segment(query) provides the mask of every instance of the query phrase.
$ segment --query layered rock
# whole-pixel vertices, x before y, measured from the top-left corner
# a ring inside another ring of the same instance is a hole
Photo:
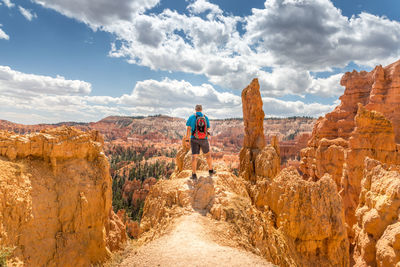
[[[349,235],[352,241],[354,234],[352,227],[356,222],[355,211],[358,204],[364,165],[363,164],[365,158],[368,157],[387,163],[393,164],[399,162],[399,158],[397,146],[395,142],[395,136],[391,122],[384,117],[381,113],[368,110],[359,103],[357,114],[354,119],[355,127],[346,140],[340,137],[333,139],[322,138],[319,142],[317,147],[308,147],[302,151],[302,170],[307,174],[317,180],[324,174],[328,173],[332,176],[341,192],[342,195]]]
[[[301,163],[300,168],[306,179],[310,177],[315,180],[321,179],[326,173],[330,174],[335,181],[341,193],[344,200],[346,221],[348,225],[348,231],[351,241],[354,235],[352,225],[356,222],[355,213],[361,188],[361,183],[364,158],[369,157],[387,163],[397,163],[399,159],[397,143],[400,139],[400,110],[399,106],[400,100],[400,60],[386,67],[378,66],[371,72],[349,72],[344,75],[340,83],[346,87],[344,95],[340,97],[341,103],[335,110],[318,119],[307,147],[301,151]]]
[[[150,191],[145,203],[140,229],[140,241],[149,241],[159,237],[166,232],[175,221],[177,217],[194,212],[198,212],[211,219],[218,221],[224,229],[225,238],[247,250],[259,255],[280,266],[323,266],[349,266],[348,244],[341,201],[333,181],[327,177],[317,183],[304,181],[295,169],[285,170],[278,175],[260,198],[259,203],[264,209],[256,208],[247,190],[248,181],[234,175],[226,169],[219,169],[216,175],[209,177],[206,171],[198,173],[199,179],[196,183],[190,179],[191,173],[190,168],[175,172],[169,180],[160,180]]]
[[[400,170],[399,166],[382,165],[379,161],[372,160],[368,158],[365,161],[365,170],[364,177],[362,181],[362,187],[359,204],[356,211],[357,223],[355,226],[355,249],[354,256],[355,266],[397,266],[400,261],[400,224],[399,220],[400,198]]]
[[[199,181],[191,181],[190,158],[186,156],[187,148],[182,147],[177,157],[177,167],[170,180],[159,181],[150,191],[145,203],[143,216],[140,227],[142,240],[150,240],[158,237],[168,229],[168,225],[173,224],[176,218],[184,214],[197,212],[222,223],[226,238],[248,250],[261,255],[268,260],[280,266],[349,266],[349,247],[344,220],[343,206],[334,181],[327,175],[317,182],[303,180],[294,168],[285,169],[279,173],[280,151],[277,138],[271,138],[271,145],[265,146],[262,128],[263,120],[262,103],[256,78],[243,92],[244,120],[246,128],[244,145],[240,157],[241,164],[239,177],[234,176],[229,170],[221,168],[210,178],[206,172],[198,172]]]
[[[262,108],[263,104],[261,97],[258,79],[254,79],[242,92],[242,101],[244,128],[245,132],[243,146],[239,154],[240,166],[239,173],[241,177],[254,183],[258,180],[265,180],[265,178],[271,179],[276,176],[280,168],[280,158],[279,156],[277,139],[275,137],[273,146],[265,146],[265,139],[263,127],[264,119],[264,113]]]
[[[109,165],[107,159],[102,151],[102,137],[95,131],[85,133],[70,127],[60,127],[22,136],[0,130],[0,247],[16,247],[12,256],[12,263],[28,266],[88,266],[102,261],[110,254],[110,250],[118,249],[126,239],[125,229],[122,224],[112,211],[111,202],[111,178],[109,174]]]
[[[313,177],[320,178],[325,174],[325,170],[321,170],[321,165],[325,165],[325,159],[320,160],[317,156],[317,152],[321,142],[327,142],[322,139],[339,141],[338,146],[342,146],[343,140],[348,141],[349,138],[355,127],[354,119],[357,113],[359,102],[369,110],[375,110],[381,112],[386,118],[390,120],[394,128],[395,138],[396,143],[400,141],[400,110],[399,106],[400,100],[400,60],[386,67],[378,66],[371,72],[360,71],[347,72],[342,78],[341,85],[346,87],[344,94],[340,97],[341,103],[333,111],[318,119],[314,127],[312,135],[307,149],[302,152],[302,158],[303,162],[301,167],[303,172],[307,175]],[[332,162],[335,166],[331,168],[341,170],[342,152],[331,147],[332,153],[337,155],[339,163]],[[330,171],[327,172],[334,176],[336,181],[340,179]]]
[[[258,205],[262,203],[266,206],[266,211],[270,210],[272,212],[273,223],[280,233],[285,236],[288,241],[293,244],[299,257],[297,264],[301,266],[309,266],[313,264],[320,266],[349,266],[349,245],[345,225],[345,221],[341,198],[337,192],[335,183],[328,174],[317,182],[305,181],[294,168],[288,168],[281,171],[280,173],[266,189],[265,195],[259,194]]]

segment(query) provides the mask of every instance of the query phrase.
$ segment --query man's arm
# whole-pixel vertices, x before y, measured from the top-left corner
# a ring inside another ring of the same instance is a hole
[[[186,138],[190,138],[191,134],[191,127],[189,126],[187,126],[187,129]]]
[[[185,138],[186,139],[188,140],[190,138],[191,134],[191,127],[189,126],[187,126],[187,132]]]

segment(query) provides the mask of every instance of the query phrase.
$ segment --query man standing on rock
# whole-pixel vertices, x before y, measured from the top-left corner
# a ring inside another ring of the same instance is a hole
[[[206,157],[210,175],[215,174],[215,172],[212,167],[212,161],[209,142],[208,141],[209,131],[210,125],[208,117],[202,113],[202,105],[196,105],[195,108],[196,113],[190,116],[186,124],[187,128],[187,132],[185,138],[185,142],[190,142],[192,153],[192,178],[193,180],[197,179],[196,171],[197,167],[197,159],[201,149],[203,153]]]

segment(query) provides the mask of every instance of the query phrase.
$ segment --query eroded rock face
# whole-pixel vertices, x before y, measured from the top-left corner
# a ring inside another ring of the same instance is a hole
[[[279,231],[287,237],[294,245],[301,258],[300,262],[302,266],[309,266],[312,262],[318,266],[349,266],[349,247],[341,198],[337,192],[335,183],[327,174],[317,182],[303,180],[302,178],[294,168],[286,168],[278,175],[268,187],[263,198],[264,205],[273,212],[274,223]]]
[[[371,72],[360,71],[347,72],[342,78],[341,85],[346,87],[344,94],[340,97],[341,103],[335,110],[318,119],[314,127],[311,139],[308,144],[308,148],[304,149],[301,153],[302,160],[301,169],[304,174],[319,179],[327,172],[331,174],[337,182],[340,180],[340,171],[343,161],[343,150],[339,147],[344,147],[343,142],[348,141],[356,125],[354,119],[358,110],[358,103],[361,103],[368,110],[375,110],[383,114],[393,125],[395,139],[396,143],[400,143],[400,110],[399,106],[400,100],[400,60],[386,67],[378,66]],[[320,151],[328,148],[331,150],[326,158],[317,157]],[[331,160],[330,168],[326,170],[322,167]],[[333,143],[326,148],[326,140]]]
[[[366,156],[387,163],[398,163],[398,147],[395,143],[400,141],[400,110],[399,106],[400,96],[400,60],[386,67],[378,66],[371,72],[349,72],[344,75],[340,83],[346,87],[344,95],[340,97],[342,103],[332,112],[319,119],[314,127],[312,136],[307,147],[301,151],[301,161],[300,168],[306,179],[310,178],[317,180],[327,173],[331,175],[341,192],[344,201],[346,221],[348,225],[348,231],[351,242],[354,236],[352,225],[356,222],[355,213],[361,188],[361,181],[363,173],[363,163]]]
[[[254,205],[247,191],[247,181],[233,175],[229,171],[221,169],[210,178],[206,172],[198,172],[198,181],[194,182],[190,179],[191,171],[187,169],[173,175],[174,179],[160,180],[150,191],[145,203],[143,216],[140,227],[140,241],[149,241],[162,235],[175,220],[179,216],[193,212],[198,212],[223,224],[227,237],[247,250],[260,255],[279,266],[349,266],[348,244],[341,201],[336,189],[335,183],[327,177],[316,183],[304,181],[296,170],[282,171],[267,189],[264,200],[264,212]]]
[[[367,158],[365,161],[365,170],[360,197],[360,201],[356,211],[357,223],[355,226],[355,243],[356,245],[354,255],[355,266],[396,266],[400,260],[400,225],[399,220],[400,198],[400,170],[399,166],[382,165],[380,162]]]
[[[317,180],[323,175],[327,173],[331,175],[342,195],[348,232],[352,241],[354,234],[352,227],[356,222],[355,211],[358,204],[359,197],[361,190],[361,182],[363,175],[364,163],[364,158],[369,157],[387,163],[394,164],[399,162],[399,156],[397,146],[395,142],[395,134],[391,122],[384,117],[381,113],[374,111],[369,111],[359,103],[357,114],[354,119],[354,129],[350,134],[346,140],[340,137],[333,139],[322,138],[319,142],[317,147],[308,147],[302,151],[302,170],[307,174]]]
[[[107,159],[102,151],[102,137],[95,131],[87,133],[68,127],[61,127],[22,136],[0,131],[0,246],[15,247],[12,262],[27,266],[85,266],[102,261],[108,256],[111,250],[118,249],[126,239],[125,229],[122,224],[112,211],[111,202],[111,178],[109,174],[109,165]]]
[[[264,121],[264,113],[262,108],[263,104],[261,97],[258,79],[253,79],[250,85],[245,88],[242,92],[243,122],[244,120],[245,133],[243,145],[239,155],[240,161],[240,167],[239,174],[245,179],[254,182],[267,178],[272,179],[279,172],[280,166],[279,147],[277,139],[273,138],[272,145],[266,147],[263,125]]]

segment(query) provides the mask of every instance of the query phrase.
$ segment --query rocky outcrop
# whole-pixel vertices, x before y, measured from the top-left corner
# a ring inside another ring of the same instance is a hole
[[[288,168],[281,171],[280,173],[266,189],[265,195],[259,194],[258,205],[263,203],[266,211],[272,212],[273,224],[284,237],[294,246],[298,256],[299,256],[297,264],[301,266],[309,266],[313,264],[317,266],[349,266],[349,247],[341,198],[337,192],[335,183],[327,174],[317,182],[303,180],[302,178],[294,168]]]
[[[381,113],[392,123],[394,130],[396,143],[400,142],[400,110],[398,106],[400,102],[400,60],[386,67],[378,66],[371,72],[360,71],[347,72],[342,78],[341,85],[346,87],[344,94],[340,97],[341,103],[333,111],[318,119],[314,127],[312,135],[307,148],[302,151],[302,172],[309,176],[319,179],[327,172],[331,174],[336,181],[340,180],[340,171],[342,167],[343,155],[341,148],[336,149],[333,145],[343,147],[343,141],[348,141],[355,127],[355,123],[354,119],[358,110],[358,103],[361,103],[368,110],[375,110]],[[322,168],[328,162],[329,158],[322,159],[318,158],[318,150],[320,146],[323,150],[331,147],[329,153],[333,158],[329,171]],[[337,174],[334,173],[330,170],[334,170]],[[331,143],[329,145],[326,140]]]
[[[170,180],[162,180],[152,187],[145,203],[143,216],[140,227],[141,231],[141,240],[151,240],[158,237],[167,231],[169,225],[173,224],[179,216],[195,212],[217,221],[224,227],[225,238],[242,247],[265,258],[269,261],[281,266],[349,266],[349,249],[342,202],[337,190],[335,182],[327,175],[317,182],[303,180],[294,168],[285,169],[279,173],[280,153],[277,138],[271,138],[271,145],[265,146],[262,128],[263,122],[262,104],[257,79],[243,92],[244,120],[246,127],[244,146],[240,156],[240,176],[236,177],[227,169],[219,168],[216,175],[209,177],[206,171],[198,173],[199,181],[191,181],[190,157],[186,157],[184,147],[178,152],[176,169]]]
[[[131,201],[131,207],[136,208],[138,204],[139,203],[143,201],[144,201],[150,189],[157,181],[157,179],[153,177],[148,177],[150,178],[146,178],[143,182],[141,181],[136,179],[132,180],[125,180],[125,182],[122,188],[122,198],[126,201]]]
[[[178,217],[195,212],[200,213],[209,218],[218,221],[224,229],[225,238],[232,241],[232,243],[254,253],[262,256],[269,261],[281,266],[331,266],[348,266],[349,262],[347,234],[343,223],[344,219],[341,201],[333,181],[327,177],[317,183],[304,181],[296,170],[292,169],[283,171],[278,175],[260,198],[259,203],[264,209],[256,208],[247,190],[248,181],[233,175],[229,170],[219,169],[216,175],[209,177],[206,171],[198,172],[199,179],[196,183],[190,179],[191,170],[183,170],[172,175],[172,179],[159,181],[150,191],[145,203],[143,216],[140,227],[140,241],[149,241],[157,238],[165,233]]]
[[[258,79],[254,79],[249,86],[242,91],[242,101],[244,128],[245,132],[243,146],[239,154],[240,166],[239,175],[245,179],[254,183],[260,180],[271,179],[276,176],[280,168],[280,159],[278,150],[278,143],[276,138],[273,139],[273,145],[265,146],[265,139],[263,127],[264,113],[262,108],[263,104],[261,97]]]
[[[109,165],[107,159],[102,151],[102,139],[98,132],[94,131],[85,133],[70,127],[62,127],[29,134],[24,136],[0,131],[0,247],[15,247],[11,261],[15,264],[30,266],[86,266],[103,261],[109,255],[111,250],[118,249],[126,239],[125,230],[118,218],[112,211],[111,202],[111,178],[109,174]]]
[[[368,110],[359,103],[357,114],[354,119],[354,123],[355,127],[346,140],[340,137],[333,139],[322,138],[319,142],[317,147],[308,147],[302,151],[302,170],[307,174],[317,180],[324,174],[328,173],[333,177],[342,196],[349,236],[352,241],[354,234],[352,227],[356,222],[355,211],[358,204],[364,167],[363,163],[365,158],[368,157],[387,163],[394,164],[399,162],[399,158],[397,146],[395,142],[395,136],[391,122],[384,117],[381,113]]]
[[[349,236],[352,242],[354,235],[352,227],[356,222],[355,211],[361,189],[361,181],[363,173],[363,163],[365,158],[369,157],[388,164],[398,163],[399,159],[397,143],[400,139],[400,110],[398,106],[400,102],[400,60],[386,67],[378,66],[371,72],[349,72],[344,75],[340,83],[346,87],[344,95],[340,97],[341,103],[335,110],[318,119],[307,147],[301,151],[301,163],[300,168],[306,179],[311,178],[315,180],[321,179],[326,173],[330,174],[335,181],[344,201],[345,213]]]
[[[400,208],[400,170],[399,166],[383,165],[378,161],[367,158],[365,161],[365,170],[360,197],[360,201],[356,211],[357,223],[355,226],[355,243],[356,245],[354,255],[355,266],[395,266],[400,260],[400,228],[398,212]]]

